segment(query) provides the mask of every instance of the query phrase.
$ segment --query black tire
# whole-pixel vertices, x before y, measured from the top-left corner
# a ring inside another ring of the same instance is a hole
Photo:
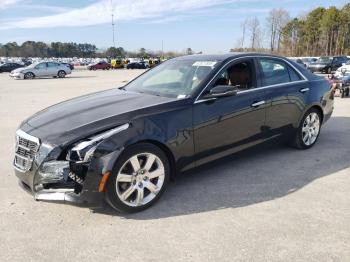
[[[170,178],[170,166],[169,161],[165,153],[158,147],[152,144],[146,143],[140,143],[128,147],[117,160],[111,173],[108,179],[105,189],[105,200],[111,207],[120,212],[127,213],[133,213],[141,211],[146,209],[153,205],[160,197],[164,192],[169,182]],[[158,157],[161,161],[164,167],[164,180],[163,184],[161,188],[153,199],[149,202],[143,205],[139,206],[130,206],[124,203],[118,196],[116,186],[116,181],[118,173],[125,163],[133,156],[140,154],[148,152]]]
[[[66,72],[62,70],[58,71],[57,77],[58,76],[60,78],[65,78],[66,74]]]
[[[294,147],[298,149],[304,149],[302,150],[308,149],[314,146],[316,143],[318,139],[320,132],[321,132],[322,118],[321,114],[319,110],[315,108],[311,108],[311,109],[307,111],[303,117],[295,134],[290,144]],[[303,127],[306,119],[311,113],[316,113],[318,117],[319,121],[319,128],[315,141],[308,145],[303,141]]]
[[[345,90],[341,90],[340,92],[341,94],[341,98],[344,98],[345,96]]]
[[[345,92],[345,96],[347,96],[348,97],[350,92],[350,88],[349,87],[345,89],[346,91]]]
[[[24,79],[32,79],[36,76],[31,72],[27,72],[26,74],[25,72]]]

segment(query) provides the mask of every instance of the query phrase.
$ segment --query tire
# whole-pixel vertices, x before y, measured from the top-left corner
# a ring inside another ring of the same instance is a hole
[[[25,72],[24,79],[32,79],[36,76],[31,72],[27,72],[26,74]]]
[[[66,74],[66,72],[62,70],[60,70],[57,75],[59,78],[65,78]]]
[[[291,144],[292,144],[293,147],[300,149],[308,149],[315,145],[318,139],[321,130],[322,118],[320,112],[315,108],[311,108],[311,109],[307,111],[302,119]]]
[[[165,153],[155,145],[147,143],[140,143],[128,147],[117,160],[113,169],[108,179],[105,191],[105,198],[108,204],[117,211],[125,213],[135,213],[146,209],[153,205],[160,197],[165,190],[169,182],[170,176],[170,166],[169,161]],[[151,159],[149,164],[147,159]]]

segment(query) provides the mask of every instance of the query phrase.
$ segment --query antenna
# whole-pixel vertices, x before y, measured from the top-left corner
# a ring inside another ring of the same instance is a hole
[[[113,0],[111,0],[111,17],[112,21],[111,19],[112,25],[112,31],[113,45],[114,49],[116,47],[115,42],[115,30],[114,15]]]

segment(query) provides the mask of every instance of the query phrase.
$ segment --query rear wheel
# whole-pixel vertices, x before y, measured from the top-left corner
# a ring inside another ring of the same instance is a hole
[[[66,75],[65,71],[61,70],[58,72],[58,77],[60,78],[64,78]]]
[[[126,149],[124,153],[119,158],[108,180],[105,193],[106,201],[115,209],[122,212],[131,213],[143,210],[154,204],[159,198],[164,191],[168,183],[170,175],[170,167],[169,162],[164,152],[159,148],[151,144],[145,143],[134,145]]]
[[[312,108],[307,112],[303,118],[297,131],[293,142],[293,146],[300,149],[307,149],[312,147],[316,142],[320,133],[321,123],[321,117],[320,113],[316,108]]]
[[[24,79],[33,79],[35,77],[33,73],[31,72],[27,72],[26,74],[25,72]]]

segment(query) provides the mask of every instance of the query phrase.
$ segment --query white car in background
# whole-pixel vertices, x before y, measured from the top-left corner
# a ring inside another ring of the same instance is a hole
[[[23,68],[19,68],[15,70],[13,70],[10,74],[10,76],[16,79],[29,79],[45,77],[53,77],[64,78],[67,74],[71,74],[71,70],[69,66],[54,62],[38,62],[40,63],[35,63]]]
[[[350,59],[348,62],[337,69],[334,75],[337,76],[335,77],[341,76],[346,73],[349,73],[350,71]]]

